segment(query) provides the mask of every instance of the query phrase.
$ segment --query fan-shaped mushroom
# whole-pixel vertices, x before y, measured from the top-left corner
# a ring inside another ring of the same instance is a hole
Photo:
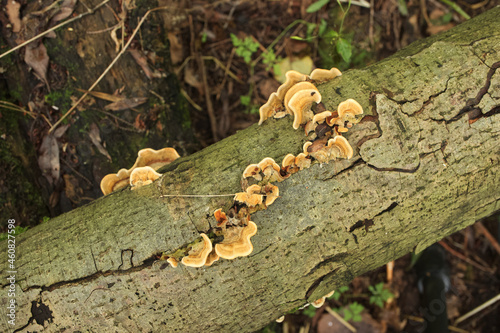
[[[253,246],[250,240],[251,237],[255,235],[257,231],[257,227],[255,223],[251,221],[249,221],[247,226],[243,227],[238,227],[240,226],[229,228],[227,229],[222,242],[215,245],[215,251],[221,258],[228,259],[233,259],[237,257],[244,256],[248,256],[253,250]]]

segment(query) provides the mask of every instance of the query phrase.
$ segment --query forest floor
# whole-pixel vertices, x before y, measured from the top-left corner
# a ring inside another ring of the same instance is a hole
[[[293,69],[309,74],[312,69],[337,67],[342,71],[354,68],[362,68],[388,57],[412,42],[449,29],[471,17],[475,17],[496,5],[496,0],[357,0],[350,3],[325,0],[227,1],[189,1],[159,0],[159,6],[171,5],[177,12],[188,11],[191,15],[168,33],[173,72],[177,75],[182,93],[189,105],[193,131],[201,149],[257,122],[259,118],[258,109],[279,86],[285,72]],[[426,315],[422,311],[417,283],[418,277],[413,262],[416,256],[408,254],[393,263],[354,279],[349,285],[340,289],[318,309],[311,306],[286,315],[282,323],[272,323],[261,332],[353,332],[422,332]],[[451,286],[446,295],[447,312],[453,332],[500,332],[499,310],[500,301],[486,306],[477,313],[455,324],[458,319],[500,294],[500,214],[484,220],[442,240]],[[31,126],[29,137],[40,146],[43,134]],[[1,170],[0,187],[7,183],[8,170]],[[337,311],[343,318],[349,319],[350,327],[338,319]],[[144,125],[139,122],[133,125],[139,127]],[[8,19],[3,15],[3,24]],[[200,62],[206,65],[199,69]]]

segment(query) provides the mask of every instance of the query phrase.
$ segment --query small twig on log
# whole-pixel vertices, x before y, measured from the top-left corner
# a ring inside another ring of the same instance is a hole
[[[497,294],[496,296],[491,299],[487,301],[481,305],[470,311],[464,315],[460,317],[455,320],[454,325],[456,325],[484,309],[485,308],[500,300],[500,294]]]
[[[98,9],[111,0],[104,0],[104,1],[92,9],[86,12],[65,21],[43,32],[24,42],[11,49],[4,53],[0,55],[0,59],[1,58],[7,55],[40,38],[57,29],[61,27],[77,20],[87,15],[92,14]]]
[[[176,194],[173,194],[169,195],[162,195],[159,197],[189,197],[198,198],[215,197],[233,197],[237,194],[226,194],[208,195],[186,195]]]

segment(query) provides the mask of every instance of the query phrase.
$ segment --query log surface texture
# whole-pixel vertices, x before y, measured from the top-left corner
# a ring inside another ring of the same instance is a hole
[[[232,198],[159,198],[163,194],[220,194],[241,192],[240,177],[245,167],[268,156],[280,161],[288,153],[298,154],[305,139],[303,130],[292,130],[290,118],[266,121],[262,126],[254,125],[197,153],[178,160],[164,168],[164,176],[152,185],[133,191],[125,189],[53,219],[16,237],[16,318],[14,327],[8,324],[6,315],[1,316],[0,331],[93,332],[246,332],[257,330],[286,312],[322,296],[363,273],[376,268],[413,250],[420,251],[438,240],[498,211],[500,207],[500,52],[499,7],[449,31],[413,44],[393,56],[364,69],[348,71],[339,78],[319,87],[327,109],[335,109],[338,103],[348,98],[357,99],[368,115],[345,135],[356,152],[351,160],[317,164],[278,184],[281,196],[269,209],[251,215],[259,230],[252,240],[255,251],[248,257],[219,261],[207,268],[171,267],[155,259],[159,253],[174,251],[193,241],[216,224],[212,213],[218,208],[228,209]],[[8,302],[7,243],[1,242],[2,288],[0,303],[4,313]]]

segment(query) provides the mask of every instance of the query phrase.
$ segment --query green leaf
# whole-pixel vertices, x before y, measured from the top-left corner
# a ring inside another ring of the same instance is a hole
[[[343,38],[339,38],[337,41],[336,45],[336,49],[338,53],[342,58],[345,62],[349,63],[352,53],[352,48],[350,42]]]
[[[319,25],[318,34],[321,37],[326,30],[328,26],[328,25],[327,21],[323,19],[321,19],[321,21]]]
[[[313,13],[318,11],[325,5],[331,1],[329,0],[319,0],[314,3],[311,4],[306,10],[307,13]]]
[[[310,306],[303,310],[303,314],[311,318],[316,314],[316,308],[311,305]]]
[[[240,96],[240,101],[242,105],[247,106],[250,104],[251,98],[251,97],[247,95],[242,95],[244,96]]]

